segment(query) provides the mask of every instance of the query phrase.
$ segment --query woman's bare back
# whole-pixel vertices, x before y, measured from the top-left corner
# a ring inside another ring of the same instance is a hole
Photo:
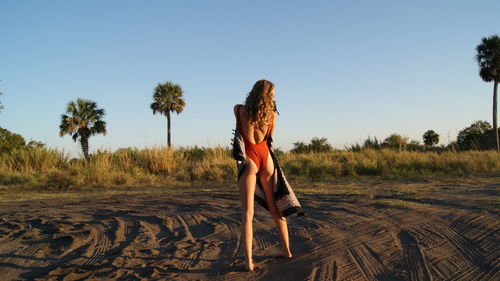
[[[273,114],[273,120],[271,124],[261,129],[255,127],[250,123],[250,119],[244,109],[244,105],[238,104],[234,106],[234,112],[236,119],[239,111],[240,121],[241,128],[243,132],[241,132],[251,143],[256,144],[260,143],[264,141],[270,125],[271,126],[270,137],[273,133],[276,114]]]

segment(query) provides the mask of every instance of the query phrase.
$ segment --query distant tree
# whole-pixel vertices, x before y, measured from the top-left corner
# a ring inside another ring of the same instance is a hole
[[[496,145],[497,151],[500,151],[500,146],[498,129],[497,122],[497,95],[498,83],[500,80],[500,38],[496,35],[491,36],[482,38],[482,43],[477,46],[476,49],[477,53],[476,58],[479,68],[479,74],[482,79],[486,82],[492,82],[492,80],[494,84],[493,93],[493,122],[494,138]]]
[[[405,150],[407,145],[408,139],[407,137],[404,137],[398,134],[394,133],[395,134],[392,134],[384,140],[383,145],[383,146],[387,147],[394,148],[398,149],[400,151]]]
[[[316,152],[328,152],[332,150],[333,149],[331,145],[328,143],[327,138],[318,138],[316,137],[311,139],[310,148],[311,151]]]
[[[180,85],[168,81],[162,84],[159,82],[154,90],[153,97],[154,102],[149,106],[153,111],[153,115],[157,112],[166,116],[167,120],[167,141],[168,147],[171,147],[171,119],[170,112],[175,112],[178,114],[182,112],[185,105],[183,98],[183,91]]]
[[[407,143],[406,148],[411,151],[418,151],[422,150],[422,147],[420,143],[418,143],[420,142],[416,140],[412,140]]]
[[[370,137],[369,137],[364,141],[363,146],[363,148],[366,149],[380,149],[382,145],[382,142],[380,141],[375,137],[373,139]]]
[[[296,153],[317,152],[328,152],[330,151],[334,148],[328,143],[327,138],[320,138],[314,137],[316,138],[312,138],[310,143],[308,144],[303,143],[305,142],[297,142],[292,145],[294,146],[291,150],[291,152]]]
[[[274,153],[278,158],[282,157],[285,153],[281,148],[277,147],[275,148],[274,149]]]
[[[6,153],[12,151],[16,149],[24,148],[26,146],[26,142],[24,138],[20,135],[15,133],[13,133],[6,129],[0,127],[0,152],[2,153]]]
[[[34,148],[45,148],[45,146],[46,144],[42,142],[33,140],[30,140],[27,145],[27,147]]]
[[[439,143],[439,136],[436,132],[432,130],[427,130],[423,135],[423,141],[426,146],[433,146]]]
[[[21,134],[14,133],[6,129],[0,127],[0,153],[5,153],[20,149],[40,148],[44,148],[45,144],[38,141],[30,140],[27,144],[25,138],[20,135]]]
[[[449,151],[453,151],[454,152],[459,148],[457,142],[455,141],[451,141],[448,145],[444,146],[444,150],[445,149]]]
[[[494,144],[493,140],[490,135],[494,135],[491,124],[486,121],[476,121],[470,126],[465,128],[458,133],[456,142],[458,146],[462,150],[483,150],[491,148]]]
[[[301,141],[293,143],[293,149],[292,147],[291,152],[296,153],[302,153],[309,152],[309,148],[308,145],[303,142],[299,142]]]
[[[63,114],[61,115],[60,134],[61,137],[69,133],[75,142],[79,139],[84,156],[87,161],[90,160],[88,139],[92,136],[98,134],[106,134],[106,122],[102,120],[104,113],[104,109],[97,108],[96,102],[90,100],[78,98],[76,102],[70,101],[67,106],[66,113],[69,115]]]

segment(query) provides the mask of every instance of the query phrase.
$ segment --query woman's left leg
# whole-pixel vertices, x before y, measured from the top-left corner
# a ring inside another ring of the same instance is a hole
[[[254,193],[256,181],[256,174],[258,170],[255,164],[251,159],[247,157],[246,166],[244,171],[238,183],[242,208],[242,230],[241,234],[243,242],[243,245],[246,262],[246,266],[249,271],[253,271],[254,265],[252,255],[253,228],[252,224],[254,212]]]

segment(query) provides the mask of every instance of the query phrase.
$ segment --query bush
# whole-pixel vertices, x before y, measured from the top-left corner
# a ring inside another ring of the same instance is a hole
[[[52,170],[47,173],[46,177],[45,186],[52,189],[64,190],[73,185],[73,181],[71,176],[67,173],[63,171],[59,170]]]
[[[312,138],[309,144],[306,144],[302,142],[297,142],[292,145],[294,146],[291,151],[291,152],[296,153],[303,153],[314,152],[318,153],[323,152],[329,152],[333,150],[332,146],[328,143],[327,138],[320,138],[314,137],[316,138]]]
[[[457,138],[457,143],[458,147],[462,150],[484,150],[491,149],[495,148],[494,131],[492,127],[489,122],[485,121],[476,121],[470,126],[465,128],[458,133]]]
[[[378,149],[382,148],[382,144],[375,136],[372,140],[369,136],[364,142],[363,147],[365,149]]]
[[[404,137],[398,134],[392,134],[384,140],[383,145],[385,147],[397,149],[400,151],[405,150],[407,145],[408,139],[407,137]]]
[[[13,133],[6,129],[0,127],[0,152],[3,153],[7,153],[12,151],[18,149],[24,148],[26,145],[25,139],[20,135],[15,133]]]

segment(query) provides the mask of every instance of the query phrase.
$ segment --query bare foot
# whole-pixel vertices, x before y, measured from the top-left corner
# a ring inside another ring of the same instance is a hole
[[[246,268],[249,272],[253,272],[255,268],[255,266],[253,262],[249,263],[247,263],[246,266]]]
[[[292,256],[291,252],[283,249],[278,253],[279,254],[275,257],[278,258],[283,258],[288,259],[292,258]]]

